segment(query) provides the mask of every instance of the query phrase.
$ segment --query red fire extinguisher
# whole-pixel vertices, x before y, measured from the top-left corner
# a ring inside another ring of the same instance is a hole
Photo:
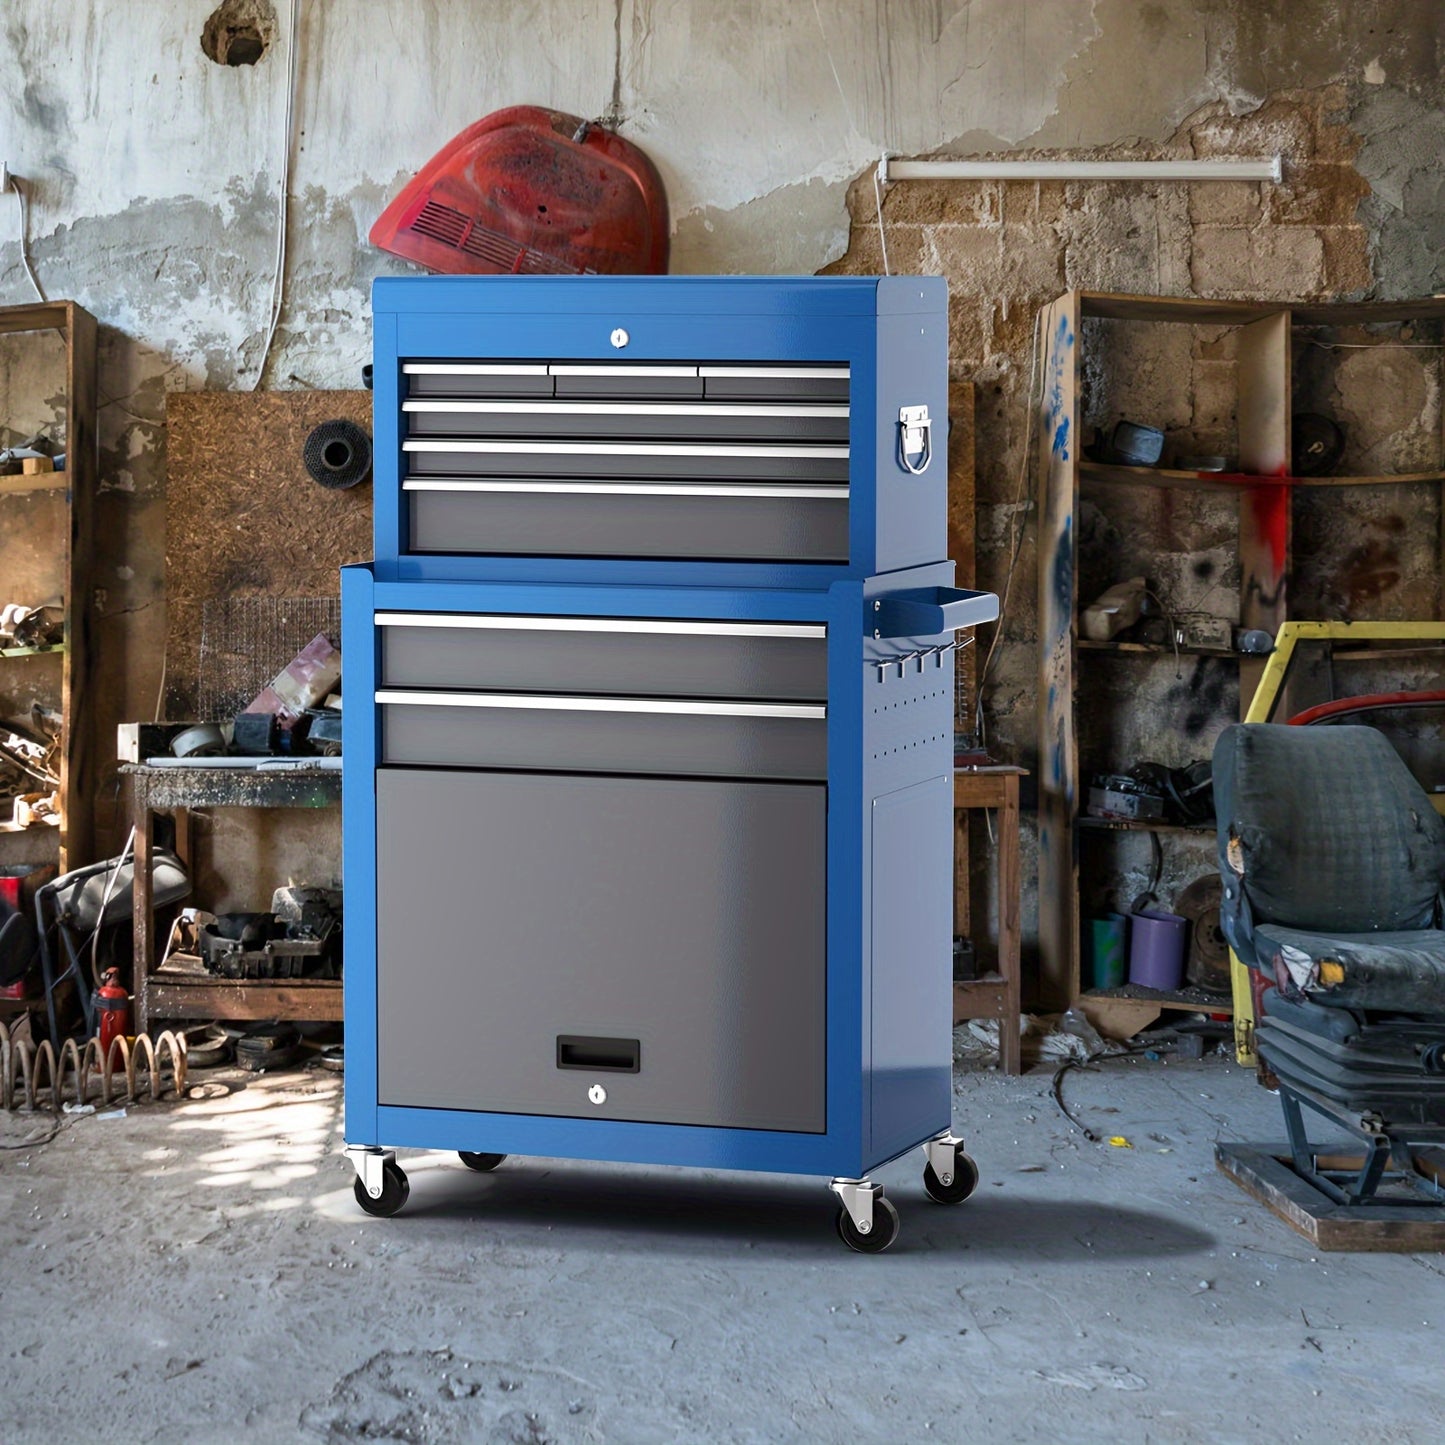
[[[113,1038],[127,1036],[130,1032],[130,995],[121,982],[118,968],[109,968],[104,974],[101,984],[91,997],[97,1020],[97,1031],[102,1055],[108,1057]]]

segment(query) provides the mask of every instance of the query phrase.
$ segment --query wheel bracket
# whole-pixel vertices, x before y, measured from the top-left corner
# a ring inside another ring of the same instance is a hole
[[[946,1187],[952,1185],[955,1173],[957,1152],[963,1148],[964,1141],[949,1129],[923,1143],[927,1164],[931,1166],[940,1183]]]
[[[875,1200],[881,1200],[883,1193],[882,1186],[866,1178],[859,1179],[833,1178],[828,1186],[837,1196],[843,1208],[860,1234],[867,1235],[873,1230]]]
[[[357,1176],[370,1198],[379,1199],[383,1192],[386,1164],[395,1162],[395,1151],[374,1146],[346,1145],[344,1152],[353,1165]]]

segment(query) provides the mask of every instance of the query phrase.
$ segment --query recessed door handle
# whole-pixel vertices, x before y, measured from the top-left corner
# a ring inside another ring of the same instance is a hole
[[[595,1072],[640,1073],[640,1041],[635,1039],[589,1036],[558,1035],[556,1039],[556,1066],[560,1069],[585,1070]]]

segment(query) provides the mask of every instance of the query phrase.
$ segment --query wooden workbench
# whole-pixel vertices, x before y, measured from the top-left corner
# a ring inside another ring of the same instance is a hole
[[[340,980],[301,979],[269,980],[235,980],[188,970],[160,970],[152,907],[150,862],[154,846],[154,823],[157,813],[170,813],[176,821],[177,853],[190,864],[188,816],[190,809],[224,807],[271,808],[320,808],[340,805],[341,769],[306,766],[283,770],[258,768],[182,768],[134,764],[120,769],[132,787],[135,834],[135,859],[133,905],[135,1028],[146,1033],[151,1018],[188,1019],[341,1021],[343,988]]]

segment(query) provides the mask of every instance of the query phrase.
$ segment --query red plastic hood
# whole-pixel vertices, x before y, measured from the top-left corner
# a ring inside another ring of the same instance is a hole
[[[519,106],[498,111],[467,128],[436,155],[386,208],[369,233],[373,245],[439,272],[473,274],[656,274],[666,272],[669,246],[668,207],[660,178],[648,157],[626,140],[581,118],[537,107]]]

